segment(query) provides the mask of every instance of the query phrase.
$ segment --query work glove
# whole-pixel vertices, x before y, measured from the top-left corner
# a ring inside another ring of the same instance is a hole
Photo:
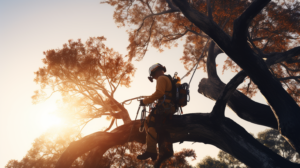
[[[140,100],[140,106],[146,106],[143,102],[143,100]]]

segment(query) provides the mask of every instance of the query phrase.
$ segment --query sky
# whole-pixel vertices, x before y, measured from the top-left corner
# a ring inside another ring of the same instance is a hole
[[[56,94],[46,101],[36,105],[32,104],[31,96],[39,87],[33,80],[35,71],[42,67],[43,51],[60,48],[70,39],[76,40],[80,38],[83,42],[90,37],[105,36],[108,40],[104,43],[125,56],[128,52],[126,48],[129,44],[126,28],[118,28],[114,22],[113,17],[113,8],[105,4],[100,4],[100,0],[54,0],[50,1],[42,0],[0,0],[0,75],[1,79],[0,86],[0,167],[5,167],[8,161],[12,159],[21,160],[26,154],[35,139],[48,129],[56,118],[51,115],[53,111],[57,110],[56,101],[60,99],[59,94]],[[151,47],[142,61],[135,61],[133,62],[137,70],[130,88],[119,88],[115,96],[118,101],[122,101],[134,97],[152,94],[155,90],[155,83],[150,83],[147,78],[148,74],[148,68],[155,63],[161,63],[167,67],[167,73],[172,75],[177,71],[180,77],[187,73],[179,59],[183,54],[183,48],[180,44],[177,48],[167,49],[162,53]],[[184,114],[198,112],[210,112],[215,103],[197,92],[199,80],[208,76],[202,71],[197,71],[190,86],[191,100],[187,107],[183,108]],[[211,145],[206,145],[202,143],[186,142],[182,144],[174,144],[175,151],[179,151],[183,148],[190,148],[195,149],[198,158],[194,161],[189,160],[192,165],[194,165],[207,155],[216,157],[219,149]],[[227,107],[225,115],[243,126],[247,131],[255,134],[266,129],[266,127],[255,125],[241,119]],[[97,131],[108,125],[105,121],[95,120],[87,125],[83,131],[84,136]],[[132,119],[134,119],[138,105],[138,101],[135,101],[127,107]],[[223,82],[228,82],[234,73],[226,72],[222,75],[221,68],[218,68],[218,73]],[[224,54],[217,59],[218,67],[222,67],[222,63],[227,58]],[[254,100],[265,104],[264,98],[258,93]],[[190,76],[183,80],[183,82],[189,82]],[[183,44],[183,41],[178,43]]]

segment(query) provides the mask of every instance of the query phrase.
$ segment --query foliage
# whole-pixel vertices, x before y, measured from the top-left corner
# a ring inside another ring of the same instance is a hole
[[[72,122],[82,125],[94,118],[98,118],[105,115],[117,118],[120,118],[120,112],[127,113],[127,110],[114,98],[114,94],[119,86],[130,87],[131,77],[135,74],[135,69],[132,63],[129,61],[124,60],[124,57],[112,49],[105,46],[104,41],[107,40],[103,37],[95,37],[93,38],[89,38],[84,45],[80,39],[77,41],[69,40],[68,44],[64,44],[62,49],[54,49],[44,52],[45,58],[42,60],[45,65],[36,72],[35,82],[41,86],[41,91],[36,91],[34,96],[32,96],[34,102],[42,100],[45,93],[44,91],[48,88],[52,89],[52,93],[57,92],[61,93],[64,103],[69,105],[69,110],[61,110],[65,114],[60,114],[66,118],[74,118],[78,120]]]
[[[124,168],[135,167],[153,167],[154,163],[153,161],[149,159],[142,161],[138,160],[136,157],[141,154],[146,151],[146,145],[140,143],[134,142],[123,145],[116,146],[112,148],[111,148],[104,154],[100,167],[111,167],[109,168],[119,167],[120,163]],[[195,151],[192,149],[183,149],[183,150],[179,152],[175,152],[174,156],[165,161],[161,166],[163,167],[161,168],[170,168],[174,167],[181,168],[189,168],[190,166],[187,161],[186,158],[191,157],[195,159],[196,157]],[[122,154],[123,156],[123,161],[122,158]]]
[[[209,157],[211,156],[206,156],[201,162],[197,164],[196,168],[228,168],[228,165],[225,163],[218,160],[214,158]]]
[[[218,159],[221,160],[219,161],[228,165],[228,168],[248,168],[248,166],[246,166],[241,162],[237,159],[231,155],[221,150],[220,150],[218,154]]]
[[[45,87],[50,87],[53,92],[60,92],[65,102],[74,107],[73,115],[77,118],[79,125],[83,125],[92,119],[106,115],[117,119],[130,120],[128,113],[122,104],[114,99],[114,94],[119,85],[128,87],[135,70],[130,61],[135,58],[140,61],[144,56],[150,44],[162,52],[164,47],[169,48],[179,45],[177,40],[184,38],[185,42],[183,55],[181,59],[186,69],[192,69],[200,58],[199,67],[205,71],[210,67],[206,67],[209,58],[216,58],[209,55],[213,49],[206,48],[207,44],[214,44],[213,40],[186,18],[170,0],[157,1],[153,0],[130,1],[108,0],[104,2],[115,7],[114,19],[119,26],[129,25],[129,33],[128,60],[124,61],[120,55],[107,47],[103,44],[105,37],[91,38],[84,44],[70,40],[68,44],[64,44],[63,49],[51,50],[44,53],[46,57],[43,61],[46,66],[37,71],[35,81],[41,85],[41,91],[37,91],[33,97],[33,101],[43,99]],[[246,42],[253,51],[252,56],[262,59],[273,59],[277,53],[286,51],[299,45],[299,19],[300,1],[294,1],[284,2],[280,0],[273,0],[249,23]],[[254,1],[244,0],[240,1],[226,0],[197,0],[199,1],[189,1],[191,8],[206,14],[211,19],[213,24],[218,25],[228,37],[233,35],[235,21],[249,6]],[[299,71],[299,55],[295,54],[290,58],[273,64],[267,65],[274,78],[278,79],[289,94],[300,104]],[[199,166],[239,167],[240,162],[227,153],[219,152],[220,161],[209,157],[199,164]],[[279,150],[277,144],[267,140],[280,137],[269,135],[260,137],[261,142],[267,145],[275,146],[273,150],[278,153],[284,155],[290,159],[298,158],[298,155],[293,154],[289,149]],[[250,79],[248,84],[239,89],[250,98],[254,95],[258,89]],[[105,158],[109,162],[121,156],[120,152],[125,151],[125,147],[120,146],[114,148],[111,155],[107,154]],[[223,69],[237,72],[242,69],[229,57],[225,62]],[[131,166],[137,166],[130,154],[125,152],[125,163]],[[274,109],[275,117],[282,119]],[[286,134],[291,135],[292,130]]]
[[[68,128],[52,128],[38,138],[35,139],[32,145],[32,147],[27,153],[25,157],[20,161],[14,160],[10,160],[4,168],[53,168],[60,156],[65,150],[71,142],[79,138],[80,138],[80,134],[78,137],[78,132],[76,129]],[[83,163],[85,159],[86,155],[82,155],[82,156],[76,159],[72,166],[74,168],[80,168]]]
[[[293,162],[297,162],[300,163],[300,157],[299,155],[291,146],[280,134],[277,130],[272,129],[268,129],[264,131],[258,133],[258,137],[257,139],[263,144],[278,154],[287,159]]]
[[[68,147],[71,142],[81,137],[77,135],[77,130],[69,128],[52,128],[45,133],[34,141],[31,149],[27,153],[25,157],[20,161],[14,160],[10,160],[4,168],[53,168],[60,156],[63,152]],[[117,146],[115,146],[106,151],[100,163],[99,167],[106,168],[118,168],[120,164],[125,168],[134,167],[153,167],[154,162],[150,159],[143,161],[138,160],[136,157],[144,152],[146,147],[145,144],[135,142]],[[196,158],[195,150],[190,149],[183,149],[182,151],[174,153],[174,157],[169,159],[162,164],[162,168],[170,168],[174,167],[181,168],[189,168],[190,166],[185,158],[189,157]],[[81,168],[87,155],[87,153],[80,157],[72,164],[72,168]],[[122,157],[123,153],[124,155],[123,160]]]
[[[289,144],[280,134],[277,130],[272,129],[268,129],[266,130],[258,133],[256,139],[263,144],[275,152],[279,155],[293,162],[295,162],[300,163],[300,159],[299,155]],[[218,154],[218,159],[215,159],[208,156],[205,158],[199,163],[196,165],[200,168],[211,168],[208,166],[219,166],[221,163],[225,165],[229,168],[248,168],[250,167],[245,165],[233,156],[221,150],[220,150]],[[208,167],[203,167],[205,165]]]
[[[139,60],[143,58],[150,44],[162,52],[164,47],[169,48],[178,45],[178,40],[185,40],[183,55],[181,59],[186,69],[191,69],[197,62],[200,56],[199,67],[206,71],[206,63],[209,52],[206,43],[211,43],[210,38],[201,30],[192,23],[175,7],[170,5],[170,1],[166,0],[160,1],[152,0],[138,1],[108,0],[103,2],[115,7],[114,17],[115,21],[118,26],[129,26],[129,39],[130,43],[128,47],[130,59],[135,58]],[[298,29],[300,21],[299,13],[300,7],[300,2],[295,0],[289,1],[273,0],[254,18],[249,27],[248,40],[249,46],[260,56],[273,52],[282,52],[292,48],[298,45],[300,41],[299,36],[300,30]],[[224,32],[231,36],[233,31],[234,20],[243,13],[252,1],[244,0],[240,1],[228,0],[210,0],[211,15],[209,13],[206,0],[191,1],[192,8],[211,16],[214,22],[220,26]],[[270,67],[270,70],[276,78],[279,78],[284,87],[295,100],[300,104],[300,91],[297,85],[300,82],[298,78],[300,72],[299,55],[289,60],[278,63]],[[257,92],[257,87],[251,80],[247,80],[248,84],[244,84],[239,90],[250,97],[254,96]],[[223,71],[230,70],[237,72],[242,69],[228,57],[223,67]],[[272,57],[272,54],[263,58],[266,59]]]

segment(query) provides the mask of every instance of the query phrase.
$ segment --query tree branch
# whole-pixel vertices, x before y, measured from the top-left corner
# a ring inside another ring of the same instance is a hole
[[[268,66],[278,63],[285,61],[293,57],[300,55],[300,46],[298,47],[296,47],[287,51],[279,53],[276,52],[268,54],[263,55],[264,58],[267,58],[266,62]]]
[[[163,35],[163,38],[167,38],[169,39],[164,41],[167,41],[174,40],[178,39],[182,37],[186,34],[187,34],[188,30],[187,30],[183,33],[178,34],[166,35],[168,36]],[[176,36],[178,37],[168,38],[168,37],[171,36]]]
[[[207,8],[208,14],[208,18],[212,20],[213,18],[212,14],[212,10],[210,2],[210,0],[206,0],[207,2]]]
[[[102,132],[106,132],[110,130],[113,125],[113,124],[116,119],[114,118],[113,118],[108,128],[107,128]]]
[[[223,90],[223,91],[219,97],[218,98],[213,108],[212,112],[211,112],[213,117],[220,119],[225,117],[225,113],[224,115],[226,105],[228,100],[232,94],[236,89],[243,81],[247,75],[244,71],[241,71],[233,77],[225,87]]]
[[[235,90],[230,97],[227,102],[228,107],[230,107],[240,118],[252,123],[265,126],[270,127],[274,129],[278,129],[278,126],[277,121],[274,115],[274,114],[269,106],[259,103],[256,102],[252,100],[239,91]],[[198,93],[202,94],[212,100],[217,100],[220,96],[220,95],[223,91],[226,85],[220,80],[218,80],[215,78],[203,78],[199,84],[198,89]]]
[[[197,31],[192,30],[185,26],[186,30],[197,35],[205,38],[209,38],[209,36],[204,35],[200,33],[195,32]]]
[[[141,25],[140,26],[137,30],[137,34],[139,32],[143,25],[145,20],[150,17],[151,17],[155,16],[169,13],[180,12],[180,11],[175,9],[172,9],[158,13],[148,15],[145,17],[144,18]]]
[[[246,44],[248,31],[248,26],[249,28],[250,23],[253,19],[271,0],[254,0],[248,8],[234,21],[234,25],[233,32],[232,40],[237,42],[238,43],[242,43]]]
[[[284,64],[282,63],[279,64],[285,68],[287,72],[290,71],[295,72],[299,72],[300,70],[300,69],[291,69]]]
[[[179,8],[186,18],[190,20],[193,23],[201,30],[215,41],[219,46],[221,48],[225,51],[231,52],[230,51],[231,46],[230,45],[231,41],[229,35],[227,35],[211,18],[210,20],[208,16],[206,16],[195,9],[192,8],[189,3],[185,0],[173,0],[174,4]]]
[[[217,55],[224,52],[216,45],[215,44],[214,42],[211,42],[208,53],[206,65],[207,69],[208,78],[217,78],[215,79],[220,80],[218,75],[217,74],[217,69],[216,71],[217,64],[216,66],[216,61],[215,61],[217,56],[219,56]]]
[[[257,141],[253,136],[248,133],[239,125],[230,119],[225,117],[222,123],[215,123],[208,113],[199,113],[197,114],[190,114],[179,116],[173,116],[172,120],[166,121],[165,126],[166,130],[170,132],[172,142],[188,141],[201,142],[213,145],[224,151],[229,153],[247,165],[253,167],[259,167],[298,168],[299,164],[292,163],[278,155]],[[138,142],[145,143],[145,132],[141,133],[138,130],[140,125],[140,121],[133,121],[115,129],[109,133],[99,132],[89,135],[77,141],[71,143],[61,156],[56,164],[55,168],[68,168],[76,158],[87,152],[96,148],[97,146],[97,160],[101,160],[105,152],[110,148],[117,145],[121,145],[127,142],[128,135],[130,137],[129,142],[135,141]],[[131,134],[129,135],[132,126],[134,126]],[[96,168],[91,165],[89,168]]]
[[[284,80],[295,79],[299,79],[300,77],[300,76],[289,76],[291,77],[278,78],[278,80]]]

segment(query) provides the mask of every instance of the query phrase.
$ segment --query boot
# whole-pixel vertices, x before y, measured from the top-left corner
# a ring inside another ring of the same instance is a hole
[[[145,160],[149,158],[150,156],[153,162],[154,161],[157,159],[157,153],[152,153],[147,151],[141,155],[139,155],[138,154],[137,159],[141,160]]]

